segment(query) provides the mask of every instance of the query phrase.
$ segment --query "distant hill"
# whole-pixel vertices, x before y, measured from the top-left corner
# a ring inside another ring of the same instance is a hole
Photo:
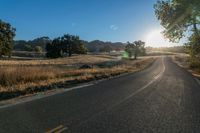
[[[125,43],[117,42],[105,42],[98,40],[90,41],[90,42],[82,40],[83,44],[85,45],[89,52],[100,52],[116,50],[117,51],[123,50],[125,47]],[[38,46],[42,48],[42,51],[46,52],[45,51],[46,44],[52,41],[49,37],[42,37],[38,38],[35,38],[37,39],[27,41],[23,40],[18,40],[14,41],[14,51],[35,51],[36,46]]]
[[[35,51],[35,49],[37,46],[41,47],[42,50],[45,51],[46,44],[52,41],[49,37],[42,37],[38,38],[35,38],[37,39],[27,41],[23,40],[20,40],[14,41],[14,50],[17,51]]]
[[[117,51],[124,50],[125,46],[125,43],[119,42],[113,42],[115,43],[111,42],[106,42],[98,40],[95,40],[90,42],[86,41],[83,41],[84,45],[86,46],[90,53],[91,52],[101,52],[101,50],[105,48],[105,49],[109,47],[110,51],[114,50]]]

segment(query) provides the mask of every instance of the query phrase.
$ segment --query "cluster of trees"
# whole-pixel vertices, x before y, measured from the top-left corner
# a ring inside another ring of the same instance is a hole
[[[35,52],[39,53],[42,52],[46,52],[46,44],[51,43],[52,43],[52,41],[49,37],[43,36],[45,37],[40,37],[32,40],[26,41],[24,40],[20,40],[14,41],[14,45],[13,50],[18,51],[24,51]],[[124,50],[126,44],[124,43],[118,42],[112,43],[114,42],[105,42],[98,40],[90,41],[90,42],[82,40],[81,41],[88,50],[88,52],[96,53],[101,52],[119,51]]]
[[[124,50],[126,44],[121,42],[106,42],[98,40],[93,40],[95,41],[89,41],[91,42],[85,41],[83,41],[84,44],[87,48],[89,52],[98,52],[96,53],[100,52],[104,52],[119,51]]]
[[[165,30],[163,32],[164,36],[173,42],[177,42],[186,35],[189,36],[188,41],[188,43],[186,43],[186,46],[190,55],[192,60],[199,60],[200,56],[200,6],[200,0],[160,0],[154,5],[155,11],[155,13],[158,19],[161,23]]]
[[[13,47],[13,39],[15,36],[15,28],[14,28],[8,23],[1,20],[0,21],[0,58],[3,55],[11,56],[11,51]]]
[[[41,37],[31,40],[27,41],[23,40],[14,41],[14,45],[13,50],[18,51],[23,51],[36,52],[38,53],[45,52],[45,48],[47,43],[51,43],[52,40],[48,37],[44,36],[45,37]]]
[[[128,54],[128,57],[131,58],[134,56],[134,59],[137,59],[137,56],[140,55],[145,55],[146,54],[145,47],[145,42],[144,42],[140,40],[138,41],[134,41],[133,43],[127,42],[127,44],[125,48],[125,50]]]
[[[46,48],[46,53],[47,51],[46,56],[49,58],[56,58],[66,56],[66,55],[70,57],[71,56],[73,55],[71,54],[85,54],[87,53],[87,49],[86,48],[82,42],[79,38],[80,37],[72,35],[66,34],[61,37],[59,37],[55,39],[50,43],[47,43]]]

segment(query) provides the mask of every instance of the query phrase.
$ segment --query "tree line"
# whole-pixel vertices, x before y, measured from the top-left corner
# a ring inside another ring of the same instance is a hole
[[[136,59],[138,55],[144,55],[145,53],[145,43],[141,41],[136,41],[132,43],[129,42],[125,43],[118,42],[114,43],[110,42],[105,42],[97,40],[89,42],[81,40],[80,40],[79,36],[72,35],[68,34],[65,34],[52,40],[48,37],[43,37],[37,38],[33,40],[27,41],[22,40],[14,41],[15,33],[16,29],[12,27],[9,23],[0,20],[0,56],[1,56],[5,55],[10,57],[13,49],[16,50],[29,51],[33,51],[41,53],[44,52],[46,53],[46,57],[51,58],[55,58],[67,56],[69,57],[73,55],[74,54],[87,54],[89,48],[90,53],[91,52],[110,52],[113,50],[117,51],[124,50],[127,52],[129,58],[133,57],[132,56]]]

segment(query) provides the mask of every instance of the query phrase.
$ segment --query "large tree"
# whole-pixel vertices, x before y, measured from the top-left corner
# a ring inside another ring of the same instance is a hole
[[[0,56],[5,55],[11,56],[11,51],[13,47],[13,39],[15,35],[15,29],[8,23],[1,20],[0,21]]]
[[[145,47],[144,49],[145,45],[145,42],[144,42],[140,40],[138,41],[134,41],[133,43],[127,42],[127,44],[125,48],[125,50],[128,54],[128,55],[130,59],[133,55],[135,60],[136,58],[137,60],[137,56],[140,55],[144,55],[145,53]]]
[[[48,43],[46,46],[47,53],[47,57],[51,57],[55,58],[64,56],[65,55],[69,56],[69,57],[73,55],[71,54],[86,54],[87,52],[87,50],[82,42],[79,38],[80,37],[72,35],[66,34],[61,37],[57,38],[52,41],[52,43]]]
[[[156,17],[157,15],[158,20],[160,20],[161,24],[164,28],[163,35],[171,41],[173,42],[177,42],[186,35],[184,34],[186,33],[191,35],[189,40],[190,42],[189,44],[191,49],[194,49],[190,51],[192,51],[198,46],[200,45],[200,34],[199,30],[200,24],[200,0],[164,0],[159,0],[154,6]]]

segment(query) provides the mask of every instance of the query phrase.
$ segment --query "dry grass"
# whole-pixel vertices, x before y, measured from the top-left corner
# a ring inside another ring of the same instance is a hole
[[[191,60],[188,55],[182,56],[184,55],[177,55],[173,57],[174,62],[175,62],[179,65],[185,68],[190,70],[195,75],[200,75],[200,61],[198,60]]]
[[[24,66],[24,65],[28,66],[49,65],[65,65],[82,64],[84,63],[89,64],[96,63],[105,61],[109,61],[114,59],[116,58],[108,55],[78,55],[79,56],[75,56],[64,58],[53,59],[35,60],[0,60],[0,66],[17,66],[15,65]]]
[[[32,93],[40,91],[44,91],[49,89],[53,89],[59,87],[66,87],[72,84],[77,84],[77,83],[106,78],[124,73],[138,71],[144,68],[153,62],[154,58],[145,58],[138,60],[123,60],[120,64],[114,65],[110,68],[102,68],[95,66],[91,69],[85,69],[71,68],[56,66],[37,66],[38,61],[22,61],[24,65],[18,65],[18,61],[13,61],[9,62],[9,61],[4,62],[4,64],[0,66],[1,70],[0,71],[0,95],[3,96],[1,99],[6,99],[6,96],[10,97],[14,97],[19,96],[13,94],[18,93],[19,95]],[[88,60],[79,60],[83,57],[77,58],[78,57],[73,57],[69,59],[58,59],[52,60],[51,64],[58,64],[62,63],[62,64],[71,62],[72,63],[94,63],[94,59],[100,59],[95,62],[96,63],[114,60],[110,57],[106,56],[102,57],[98,57],[98,56],[94,58],[88,55]],[[27,66],[28,63],[31,66]]]

